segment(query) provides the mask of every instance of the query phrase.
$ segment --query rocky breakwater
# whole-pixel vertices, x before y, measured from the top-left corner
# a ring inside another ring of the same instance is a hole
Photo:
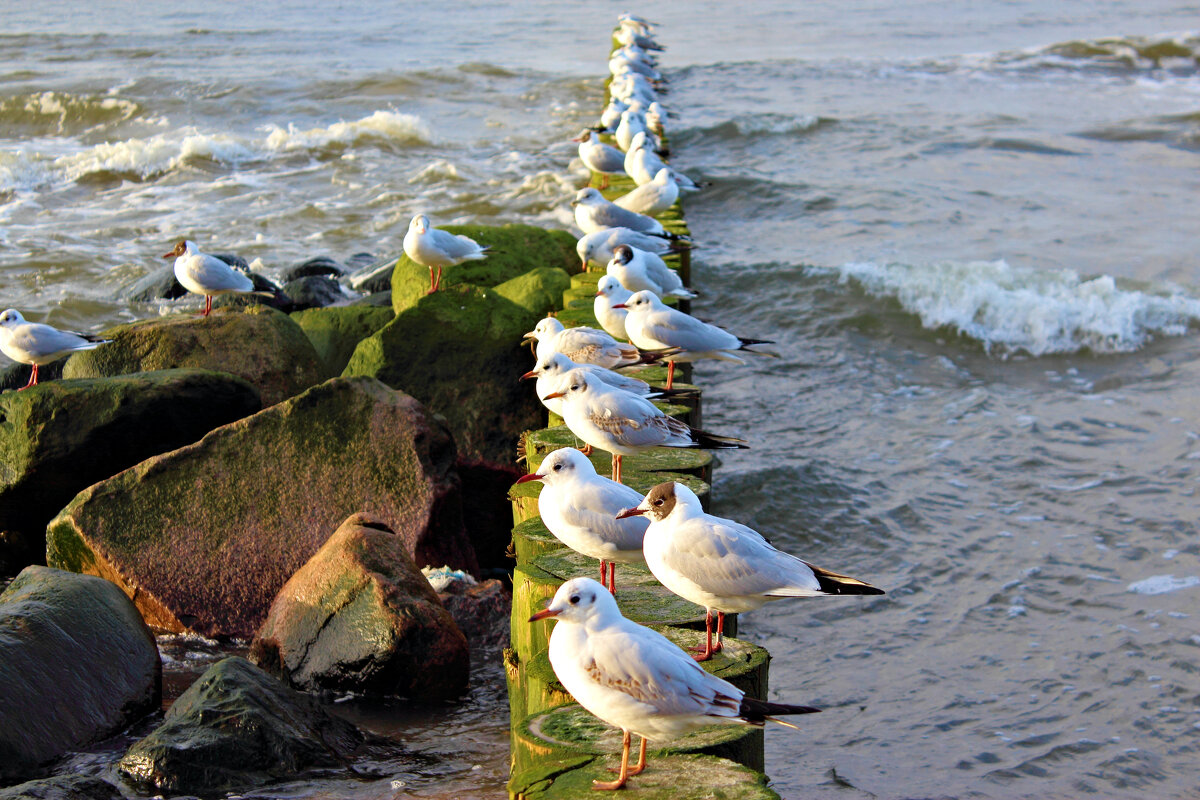
[[[444,425],[413,398],[369,378],[340,378],[329,381],[249,417],[215,429],[198,442],[152,458],[84,490],[48,525],[46,562],[57,567],[106,577],[128,593],[151,626],[168,631],[193,631],[209,636],[251,637],[265,618],[276,592],[318,551],[336,525],[356,511],[370,512],[396,532],[418,564],[448,564],[474,571],[477,563],[464,525],[454,442]]]
[[[0,596],[0,781],[27,778],[38,766],[65,753],[117,733],[159,707],[161,693],[161,664],[155,640],[133,605],[113,584],[95,577],[72,574],[33,565],[23,570]]]

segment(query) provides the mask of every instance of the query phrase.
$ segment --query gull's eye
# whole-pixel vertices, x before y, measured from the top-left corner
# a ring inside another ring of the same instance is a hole
[[[581,597],[577,594],[570,596],[569,600],[570,604],[575,605],[579,604]]]
[[[559,471],[563,468],[563,464],[555,464],[553,468],[554,471]]]
[[[661,498],[659,498],[654,501],[654,505],[659,506],[663,505],[664,500]]]

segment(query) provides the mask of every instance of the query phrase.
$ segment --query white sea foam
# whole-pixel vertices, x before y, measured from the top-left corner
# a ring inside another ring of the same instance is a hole
[[[1013,268],[1003,261],[989,262],[942,262],[922,265],[850,263],[834,270],[842,283],[852,282],[871,295],[895,299],[907,311],[918,316],[926,329],[948,327],[983,343],[984,347],[1001,355],[1022,351],[1035,355],[1075,352],[1086,348],[1099,353],[1127,352],[1136,350],[1152,338],[1182,335],[1200,321],[1200,300],[1177,291],[1156,293],[1119,288],[1110,275],[1086,279],[1069,270],[1047,272]]]
[[[1127,587],[1128,592],[1146,595],[1159,595],[1193,587],[1200,586],[1200,576],[1189,576],[1177,579],[1174,575],[1157,575],[1131,583]]]
[[[302,130],[290,123],[286,129],[273,125],[267,127],[266,147],[273,151],[287,151],[317,149],[336,144],[349,145],[365,140],[388,141],[403,144],[421,144],[431,142],[433,137],[427,125],[416,115],[380,110],[360,120],[349,122],[341,121],[328,126]]]

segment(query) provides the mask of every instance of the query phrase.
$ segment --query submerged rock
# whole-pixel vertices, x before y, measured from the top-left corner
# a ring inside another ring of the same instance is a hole
[[[100,778],[77,775],[60,775],[48,778],[36,780],[0,789],[0,800],[125,800],[123,793],[116,787]]]
[[[82,491],[50,524],[47,531],[47,561],[57,567],[107,576],[133,597],[150,625],[170,631],[192,630],[207,635],[252,636],[265,618],[273,598],[288,579],[316,553],[334,527],[357,510],[373,513],[398,534],[418,564],[447,563],[471,570],[477,563],[465,532],[454,443],[446,427],[413,398],[373,380],[337,378],[259,413],[214,430],[198,442],[151,459]]]
[[[303,277],[318,276],[330,276],[339,277],[347,271],[335,260],[326,256],[319,256],[295,264],[283,272],[280,279],[286,284]]]
[[[210,430],[258,411],[261,405],[257,390],[247,382],[230,374],[188,369],[181,369],[86,380],[47,381],[27,391],[0,394],[0,571],[12,571],[45,557],[45,526],[78,492],[149,457],[198,440]]]
[[[394,317],[390,304],[385,307],[362,305],[309,309],[293,313],[291,317],[302,329],[313,345],[325,368],[325,374],[330,377],[341,374],[360,341],[380,329]]]
[[[214,664],[176,700],[157,729],[131,747],[119,763],[119,770],[127,779],[162,792],[210,795],[251,788],[294,776],[311,767],[343,767],[349,755],[363,742],[363,736],[352,724],[329,713],[316,699],[288,688],[244,659],[232,656]]]
[[[444,269],[442,286],[448,288],[463,285],[485,288],[494,287],[523,275],[536,268],[554,268],[568,275],[581,271],[575,249],[576,239],[565,231],[549,230],[535,226],[514,224],[502,226],[456,225],[440,226],[443,230],[458,235],[464,235],[491,249],[485,259],[466,262]],[[417,304],[429,288],[429,270],[402,254],[397,261],[391,276],[393,307],[397,314]],[[561,290],[552,305],[561,302]]]
[[[351,515],[311,559],[283,585],[251,647],[250,659],[295,687],[309,691],[328,690],[401,695],[439,700],[460,695],[466,688],[469,669],[468,643],[424,576],[411,559],[402,540],[380,520],[368,514]]]
[[[102,347],[72,355],[62,371],[65,378],[94,378],[183,367],[191,367],[231,373],[245,379],[258,388],[264,405],[270,405],[297,394],[321,380],[321,365],[316,352],[301,329],[285,315],[263,306],[252,306],[241,310],[219,309],[206,318],[190,315],[177,315],[116,326],[102,333],[112,341]]]
[[[159,707],[161,696],[161,664],[155,640],[135,607],[117,587],[104,579],[31,565],[20,573],[0,597],[0,779],[24,778],[35,767],[70,750],[113,735]]]
[[[513,443],[523,430],[543,427],[546,413],[532,391],[517,378],[532,365],[532,357],[520,341],[541,316],[503,295],[501,286],[494,289],[454,286],[424,297],[370,337],[361,341],[342,374],[347,375],[369,375],[412,395],[446,419],[463,456],[496,464],[508,464],[512,462]]]

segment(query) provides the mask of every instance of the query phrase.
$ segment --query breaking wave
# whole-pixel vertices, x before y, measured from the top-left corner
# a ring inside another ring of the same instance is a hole
[[[1183,335],[1200,321],[1200,300],[1176,291],[1150,292],[1120,288],[1110,275],[1086,279],[1069,270],[1046,272],[1013,268],[1003,261],[958,263],[945,262],[922,265],[899,264],[849,263],[835,269],[817,269],[836,274],[840,282],[854,284],[872,296],[896,300],[904,310],[918,316],[926,329],[950,328],[981,343],[987,351],[1002,356],[1023,351],[1035,356],[1088,350],[1098,354],[1135,351],[1154,338]]]
[[[16,129],[26,135],[75,135],[130,120],[140,115],[142,108],[137,102],[109,95],[80,96],[61,92],[45,91],[29,94],[14,95],[0,99],[0,124],[11,130]]]

